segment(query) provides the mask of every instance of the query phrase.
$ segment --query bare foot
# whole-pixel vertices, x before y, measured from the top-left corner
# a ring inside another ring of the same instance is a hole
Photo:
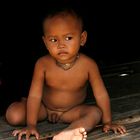
[[[63,131],[53,137],[53,140],[86,140],[87,136],[87,133],[84,128],[75,128],[77,129],[65,130]]]

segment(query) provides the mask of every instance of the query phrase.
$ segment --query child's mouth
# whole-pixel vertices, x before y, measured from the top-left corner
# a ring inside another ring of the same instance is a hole
[[[58,55],[67,55],[69,53],[67,52],[59,52]]]

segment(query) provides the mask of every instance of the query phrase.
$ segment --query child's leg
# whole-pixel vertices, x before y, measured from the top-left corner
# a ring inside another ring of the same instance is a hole
[[[61,120],[62,121],[66,123],[70,123],[69,127],[67,128],[63,131],[54,137],[54,140],[62,140],[68,138],[68,137],[73,140],[75,139],[80,140],[84,140],[84,137],[86,137],[86,134],[84,133],[88,132],[96,126],[100,121],[102,116],[102,111],[101,113],[100,109],[94,106],[82,105],[80,105],[66,112],[62,115]]]
[[[5,116],[7,121],[8,121],[9,124],[14,125],[25,125],[26,123],[26,111],[27,99],[25,98],[21,98],[23,99],[19,102],[15,102],[10,105],[6,111],[6,116]],[[43,104],[41,104],[40,110],[39,112],[38,121],[40,121],[46,118],[47,116],[46,110]]]
[[[102,112],[101,111],[98,107],[90,105],[80,105],[76,107],[75,107],[68,111],[63,114],[61,118],[62,121],[67,123],[71,123],[69,127],[70,128],[84,127],[87,130],[85,131],[89,131],[97,125],[100,121],[102,116]]]

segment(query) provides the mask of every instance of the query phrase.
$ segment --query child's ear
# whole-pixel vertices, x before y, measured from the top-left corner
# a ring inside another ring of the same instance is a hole
[[[87,40],[87,32],[85,31],[83,31],[81,35],[81,44],[79,45],[84,46]]]

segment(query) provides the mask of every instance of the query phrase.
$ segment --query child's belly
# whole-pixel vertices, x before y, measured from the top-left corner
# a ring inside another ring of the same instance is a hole
[[[43,97],[42,101],[43,99],[43,102],[47,108],[58,111],[66,111],[73,107],[78,105],[84,102],[84,101],[86,97],[86,93],[84,92],[72,93],[60,92],[62,93],[58,92],[60,93],[44,93]]]

